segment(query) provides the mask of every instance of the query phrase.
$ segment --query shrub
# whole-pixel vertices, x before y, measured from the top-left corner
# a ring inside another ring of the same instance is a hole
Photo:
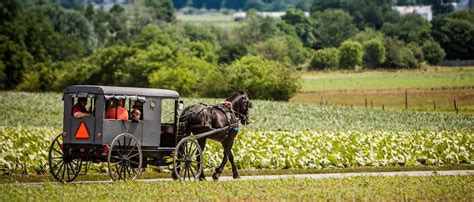
[[[278,62],[277,61],[267,60],[259,56],[246,56],[228,66],[226,74],[229,78],[229,91],[234,90],[244,90],[248,92],[253,99],[287,100],[295,94],[299,86],[299,77],[293,70]]]
[[[340,67],[345,68],[350,68],[354,69],[356,66],[361,64],[362,62],[363,51],[362,50],[362,46],[359,42],[349,41],[345,41],[341,46],[339,49],[339,61]]]
[[[444,51],[438,43],[434,41],[425,41],[422,47],[422,51],[425,59],[429,64],[434,65],[435,65],[442,61],[446,55],[445,51]]]
[[[339,63],[339,54],[338,49],[334,48],[325,48],[315,51],[310,65],[311,70],[312,69],[332,69],[337,68],[337,67]]]
[[[364,50],[364,56],[363,58],[365,67],[373,68],[378,66],[384,63],[386,59],[385,52],[385,48],[380,40],[374,39],[364,42],[363,46]]]
[[[386,38],[384,41],[386,52],[387,57],[385,62],[382,66],[389,68],[418,68],[420,65],[414,53],[410,48],[405,46],[405,44],[401,41],[395,40],[390,38]]]

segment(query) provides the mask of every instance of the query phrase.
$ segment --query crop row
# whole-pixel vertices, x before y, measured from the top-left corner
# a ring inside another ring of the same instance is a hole
[[[304,131],[278,132],[242,131],[237,137],[233,150],[237,165],[241,168],[276,169],[305,168],[349,167],[368,166],[421,165],[461,164],[474,164],[474,135],[469,132],[440,132],[418,131],[414,132],[352,131],[345,132],[329,131]],[[44,173],[47,169],[47,151],[52,138],[58,133],[58,129],[50,128],[0,127],[0,169],[5,172],[20,173]],[[221,161],[222,149],[221,145],[213,141],[208,141],[208,145],[205,150],[205,168],[216,167]]]
[[[466,115],[454,115],[438,113],[434,113],[394,110],[375,110],[371,109],[331,106],[321,106],[309,104],[303,104],[254,100],[253,107],[250,112],[250,125],[243,127],[247,130],[258,131],[288,131],[299,130],[348,131],[348,130],[367,131],[416,131],[420,130],[439,131],[474,131],[474,116]],[[55,93],[31,93],[1,92],[0,101],[5,109],[6,113],[0,113],[0,126],[39,126],[62,127],[63,104],[61,100],[61,94]],[[211,104],[221,103],[222,99],[206,99],[184,98],[185,105],[201,102]]]

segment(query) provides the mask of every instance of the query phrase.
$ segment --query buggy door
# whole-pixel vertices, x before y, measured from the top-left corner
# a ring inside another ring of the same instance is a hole
[[[65,102],[66,106],[64,117],[68,117],[69,126],[67,131],[66,131],[69,135],[66,136],[65,141],[67,143],[94,143],[95,135],[96,124],[95,113],[95,96],[91,94],[83,93],[75,94],[69,97],[69,102]],[[86,107],[85,107],[90,114],[90,116],[78,118],[74,118],[72,113],[72,109],[77,102],[78,102],[78,98],[87,98],[87,103]]]

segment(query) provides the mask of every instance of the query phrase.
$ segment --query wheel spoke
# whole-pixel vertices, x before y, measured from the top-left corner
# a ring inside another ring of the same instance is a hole
[[[126,159],[116,156],[112,156],[110,157],[121,161],[118,162],[121,162]]]
[[[133,147],[129,152],[127,155],[128,156],[130,156],[131,153],[137,149],[137,147]]]
[[[62,175],[61,179],[64,180],[64,176],[66,167],[67,164],[63,164],[64,170],[63,168]]]
[[[136,165],[139,165],[139,162],[136,162],[129,159],[128,159],[125,161],[132,163]]]
[[[128,156],[129,159],[134,157],[140,155],[140,153],[137,153],[131,156]]]
[[[194,179],[196,176],[194,173],[192,168],[193,168],[190,164],[189,169],[193,176]]]
[[[63,160],[61,160],[51,168],[53,169],[51,170],[55,170],[55,168],[59,165],[63,163]]]
[[[66,181],[71,181],[70,176],[70,168],[69,164],[70,163],[66,164],[66,168],[67,172],[66,170],[67,175],[67,179],[69,179]]]
[[[64,155],[62,151],[58,150],[58,149],[53,147],[53,150],[60,154],[61,156]]]

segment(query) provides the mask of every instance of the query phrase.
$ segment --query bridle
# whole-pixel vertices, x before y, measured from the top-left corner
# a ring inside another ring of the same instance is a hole
[[[234,111],[232,107],[230,109],[239,120],[243,120],[247,121],[249,117],[248,112],[247,115],[243,114],[239,111]],[[239,105],[239,109],[244,105],[246,105],[247,111],[251,108],[251,102],[247,96],[243,96],[239,99],[242,99],[242,102],[240,106]],[[235,100],[235,99],[236,98],[232,99]]]

